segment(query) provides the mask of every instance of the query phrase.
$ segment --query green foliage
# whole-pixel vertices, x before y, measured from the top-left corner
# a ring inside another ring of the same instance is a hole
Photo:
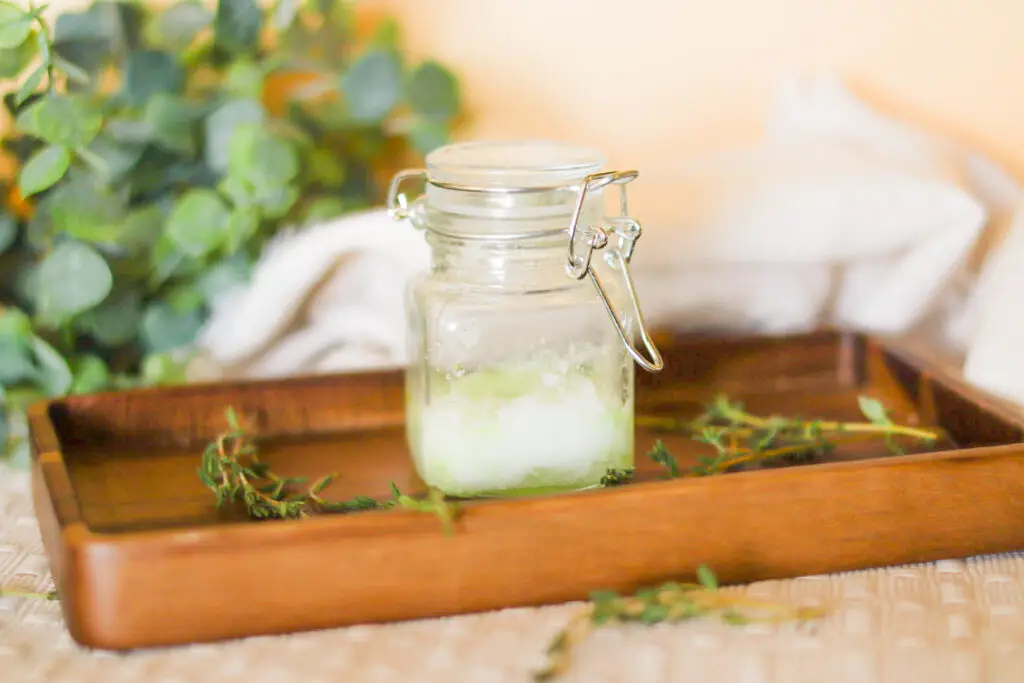
[[[267,6],[254,0],[219,0],[214,7],[195,0],[181,0],[161,7],[135,0],[99,0],[45,22],[38,8],[0,0],[0,77],[4,82],[4,104],[15,124],[1,143],[17,164],[17,175],[0,182],[0,452],[12,433],[7,420],[35,399],[183,380],[190,347],[221,291],[245,283],[264,244],[281,228],[330,218],[380,202],[384,193],[374,180],[396,155],[423,154],[444,143],[461,108],[457,79],[433,59],[411,64],[403,55],[397,23],[388,19],[367,39],[356,36],[353,3],[336,0],[280,0]]]

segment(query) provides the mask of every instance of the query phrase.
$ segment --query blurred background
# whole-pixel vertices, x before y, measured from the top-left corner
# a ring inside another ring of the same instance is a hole
[[[380,209],[390,176],[450,140],[545,138],[602,149],[609,168],[639,168],[630,212],[646,226],[634,266],[646,310],[656,326],[784,334],[831,326],[884,334],[917,334],[958,364],[974,382],[1024,401],[1024,364],[1008,355],[1024,345],[1024,331],[1011,313],[1024,246],[1012,240],[1024,165],[1024,91],[1014,85],[1024,62],[1024,4],[1011,0],[714,0],[438,0],[134,2],[56,0],[37,13],[28,2],[0,3],[0,74],[5,79],[0,260],[0,439],[23,445],[20,410],[41,397],[176,382],[338,371],[404,364],[403,283],[429,259],[420,233],[389,220]]]
[[[648,0],[628,3],[614,0],[523,0],[514,2],[384,0],[359,3],[368,13],[387,11],[401,17],[410,52],[440,57],[458,71],[475,124],[467,133],[479,137],[568,136],[605,149],[612,165],[659,166],[674,157],[758,137],[780,77],[837,72],[863,97],[886,111],[954,136],[998,158],[1016,172],[1024,172],[1024,92],[1009,86],[1024,61],[1024,47],[1014,34],[1024,15],[1024,5],[1013,0],[832,0],[820,3],[814,0]]]

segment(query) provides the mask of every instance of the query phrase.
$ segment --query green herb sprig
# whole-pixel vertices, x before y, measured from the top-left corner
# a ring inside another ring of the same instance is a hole
[[[549,681],[566,672],[570,666],[574,648],[597,627],[633,622],[650,625],[663,622],[676,623],[714,615],[733,626],[759,622],[778,623],[789,621],[806,622],[822,618],[825,613],[823,609],[757,600],[740,595],[734,595],[720,592],[715,574],[707,567],[702,565],[697,572],[698,583],[669,582],[653,588],[642,589],[631,595],[623,596],[611,591],[601,591],[592,593],[587,607],[573,618],[552,640],[547,650],[547,660],[544,666],[534,673],[534,681]]]
[[[841,443],[878,439],[882,439],[892,454],[905,453],[897,440],[905,439],[932,445],[945,434],[940,429],[905,426],[894,423],[881,401],[864,396],[858,397],[858,405],[867,422],[850,422],[755,415],[745,410],[742,404],[719,394],[709,405],[704,413],[692,420],[656,417],[637,417],[637,424],[662,431],[685,433],[695,440],[713,446],[714,454],[701,456],[697,465],[684,475],[674,457],[660,440],[648,453],[649,458],[665,468],[670,479],[681,476],[705,476],[722,473],[750,463],[783,458],[806,459],[830,453]]]
[[[309,517],[311,512],[332,513],[398,508],[433,514],[439,518],[446,533],[452,535],[458,511],[457,504],[445,500],[443,494],[435,489],[428,489],[428,499],[418,499],[404,494],[392,483],[392,498],[381,500],[362,495],[345,501],[327,501],[320,495],[337,479],[337,474],[329,474],[316,480],[303,491],[299,487],[308,480],[302,477],[279,477],[270,470],[267,464],[259,460],[257,447],[241,424],[234,408],[228,407],[225,412],[228,430],[218,435],[205,449],[197,472],[201,482],[215,494],[218,507],[237,501],[244,502],[249,516],[258,519],[296,519]]]
[[[600,486],[607,487],[619,486],[632,483],[635,470],[634,468],[625,468],[623,469],[609,468],[604,476],[600,480]]]
[[[0,588],[0,597],[14,597],[47,601],[55,601],[59,598],[56,590],[49,591],[44,593],[40,592],[24,591],[13,589]]]

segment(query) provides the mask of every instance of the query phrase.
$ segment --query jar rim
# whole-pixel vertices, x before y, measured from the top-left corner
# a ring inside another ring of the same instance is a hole
[[[599,170],[605,162],[603,154],[596,149],[550,140],[490,140],[458,143],[443,146],[429,153],[425,159],[430,180],[444,184],[474,186],[500,186],[514,188],[545,188],[578,184],[589,175]]]

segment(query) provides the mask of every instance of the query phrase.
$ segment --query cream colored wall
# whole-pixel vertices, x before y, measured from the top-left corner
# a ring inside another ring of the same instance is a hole
[[[678,155],[755,136],[776,79],[785,73],[839,70],[859,92],[890,111],[947,132],[990,153],[1016,173],[1024,176],[1024,0],[363,0],[398,12],[410,49],[447,60],[459,70],[476,123],[470,134],[485,136],[556,136],[596,144],[608,151],[611,162],[643,168]]]

